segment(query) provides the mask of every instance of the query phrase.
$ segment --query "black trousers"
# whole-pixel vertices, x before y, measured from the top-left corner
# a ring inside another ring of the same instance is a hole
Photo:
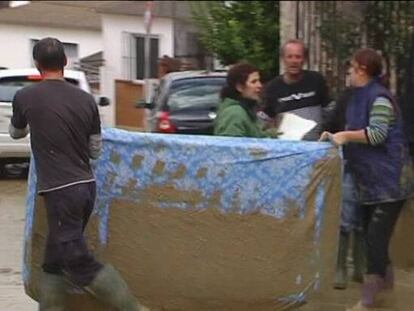
[[[87,183],[78,184],[49,192],[43,194],[45,201],[49,231],[48,233],[44,257],[43,270],[48,273],[57,274],[64,274],[75,284],[82,287],[90,284],[103,265],[96,261],[94,257],[88,250],[83,233],[93,210],[96,192],[95,182]]]
[[[367,274],[375,274],[384,277],[387,265],[391,263],[389,255],[389,246],[392,235],[401,210],[405,200],[401,201],[371,205],[362,205],[362,212],[364,231],[366,236],[367,250]]]

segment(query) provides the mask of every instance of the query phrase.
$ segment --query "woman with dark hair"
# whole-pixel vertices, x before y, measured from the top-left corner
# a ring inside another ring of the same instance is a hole
[[[228,72],[226,85],[223,88],[220,95],[221,101],[218,108],[217,117],[215,121],[214,132],[215,135],[223,136],[246,137],[255,137],[257,138],[269,136],[261,129],[256,116],[256,110],[262,88],[259,72],[257,68],[247,63],[240,63],[231,67]]]
[[[336,145],[344,145],[344,157],[356,183],[358,195],[358,200],[361,205],[362,220],[367,246],[366,256],[367,260],[366,273],[362,287],[361,301],[350,310],[355,311],[377,307],[379,294],[385,290],[393,288],[393,273],[388,250],[391,237],[402,207],[406,199],[412,195],[414,188],[414,176],[408,150],[407,140],[403,133],[403,127],[399,108],[392,94],[378,81],[382,71],[382,60],[380,55],[373,50],[365,48],[359,50],[354,54],[351,64],[351,82],[354,87],[352,94],[347,104],[345,117],[346,125],[345,130],[334,134],[325,131],[321,136],[321,140],[330,140]]]

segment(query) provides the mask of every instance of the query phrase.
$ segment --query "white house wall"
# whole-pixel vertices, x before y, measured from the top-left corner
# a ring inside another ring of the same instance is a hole
[[[32,66],[32,62],[31,39],[41,39],[45,37],[55,37],[64,42],[78,44],[78,56],[81,58],[103,50],[102,31],[84,30],[72,30],[70,29],[20,25],[0,24],[0,42],[2,42],[0,52],[0,66],[11,68],[24,68]]]
[[[135,16],[127,16],[104,14],[102,17],[102,31],[103,37],[105,65],[102,69],[101,74],[101,92],[110,99],[113,104],[106,109],[111,110],[106,117],[110,118],[110,124],[115,124],[115,79],[126,79],[127,77],[123,76],[122,63],[122,34],[126,32],[138,34],[145,34],[144,21],[143,17]],[[165,55],[174,56],[174,46],[173,23],[172,19],[166,18],[154,18],[150,34],[158,36],[159,40],[159,56]],[[138,83],[143,83],[143,81],[135,81]]]

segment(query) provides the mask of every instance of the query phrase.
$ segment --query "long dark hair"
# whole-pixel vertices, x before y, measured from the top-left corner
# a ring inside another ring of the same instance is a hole
[[[220,94],[220,98],[223,99],[227,97],[236,99],[240,98],[241,94],[236,87],[239,84],[244,85],[247,81],[250,74],[259,71],[256,67],[248,63],[242,62],[244,63],[238,63],[232,66],[227,74],[226,85],[222,89]]]

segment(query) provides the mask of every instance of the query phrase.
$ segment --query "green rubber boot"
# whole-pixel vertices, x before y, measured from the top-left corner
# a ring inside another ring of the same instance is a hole
[[[364,276],[366,268],[366,256],[365,251],[366,253],[365,239],[364,234],[360,231],[354,229],[353,236],[353,255],[352,253],[354,267],[352,279],[353,281],[361,283],[364,281]]]
[[[40,283],[39,307],[39,311],[64,311],[65,307],[65,303],[66,283],[63,275],[59,275],[42,272]]]
[[[107,264],[102,268],[89,286],[85,287],[85,290],[89,292],[99,300],[109,305],[119,311],[139,311],[144,310],[131,293],[126,283],[117,271],[112,266]]]
[[[347,259],[349,243],[349,233],[343,232],[341,230],[340,234],[338,250],[336,270],[335,278],[333,287],[336,289],[346,289],[347,287]]]

